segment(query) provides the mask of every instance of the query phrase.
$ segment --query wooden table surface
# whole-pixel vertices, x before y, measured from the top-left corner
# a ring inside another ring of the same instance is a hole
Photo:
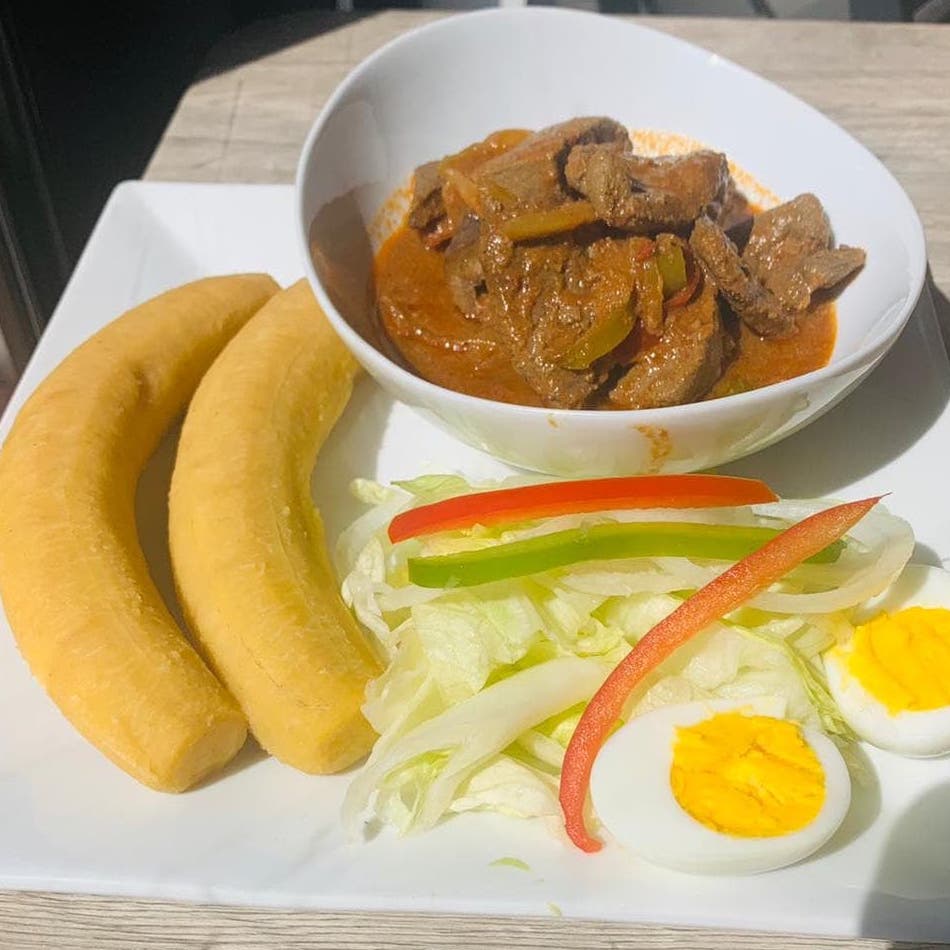
[[[749,19],[721,19],[646,17],[641,22],[710,49],[770,79],[815,106],[870,148],[898,178],[917,208],[925,227],[933,278],[945,301],[950,293],[950,26]],[[315,115],[336,86],[358,62],[388,40],[413,27],[445,15],[439,12],[389,11],[333,28],[333,17],[286,18],[263,35],[260,29],[239,34],[216,59],[223,64],[251,56],[250,60],[195,83],[185,94],[144,176],[155,180],[247,182],[292,182],[300,149]],[[284,42],[285,48],[254,57],[262,45],[274,47]],[[324,32],[305,40],[300,35],[322,28]]]
[[[801,948],[865,950],[917,946],[870,939],[846,941],[610,924],[559,919],[516,919],[390,914],[339,914],[209,907],[83,896],[0,892],[0,948],[180,950],[187,948],[367,948],[560,947],[588,950],[719,948]],[[948,325],[950,286],[950,31],[949,27],[788,21],[649,18],[648,24],[704,46],[769,77],[826,113],[874,151],[905,186],[922,217],[927,234],[935,303]],[[291,182],[301,145],[312,120],[334,87],[359,60],[399,33],[444,14],[432,12],[391,11],[357,19],[326,15],[293,17],[234,36],[211,60],[214,72],[187,90],[145,174],[151,180],[254,182]]]

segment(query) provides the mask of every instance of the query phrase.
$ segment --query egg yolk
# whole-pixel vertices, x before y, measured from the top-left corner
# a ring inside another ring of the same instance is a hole
[[[795,723],[764,716],[746,716],[739,712],[727,712],[677,730],[670,778],[673,794],[681,808],[706,827],[720,833],[744,837],[771,837],[789,834],[806,826],[818,816],[825,798],[825,776],[821,763]]]
[[[950,705],[950,609],[911,607],[892,614],[881,614],[856,629],[848,647],[847,669],[865,688],[892,713],[930,710]]]

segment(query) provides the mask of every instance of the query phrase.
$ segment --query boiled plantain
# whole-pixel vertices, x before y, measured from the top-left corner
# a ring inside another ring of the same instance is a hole
[[[111,760],[141,782],[164,791],[182,791],[229,760],[244,743],[247,725],[238,707],[194,651],[173,620],[151,578],[137,536],[134,511],[135,491],[140,471],[222,347],[279,287],[266,275],[239,275],[196,281],[152,299],[115,320],[74,351],[40,385],[21,410],[0,455],[0,593],[20,650],[36,677],[72,724]]]
[[[302,281],[273,298],[231,342],[202,381],[186,416],[173,473],[169,509],[170,548],[177,590],[187,620],[210,665],[239,702],[259,743],[281,761],[310,773],[327,773],[345,768],[367,752],[375,736],[360,712],[366,682],[380,671],[377,659],[341,600],[325,549],[323,525],[310,496],[310,474],[318,451],[349,399],[357,365],[327,322],[306,283]]]

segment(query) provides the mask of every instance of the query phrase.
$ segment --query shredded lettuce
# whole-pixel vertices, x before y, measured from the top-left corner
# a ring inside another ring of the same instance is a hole
[[[362,478],[356,478],[350,484],[350,492],[358,500],[370,505],[381,505],[396,499],[400,499],[400,492],[396,491],[393,487],[387,486],[373,480]],[[393,482],[394,487],[402,487],[410,483]]]
[[[378,821],[407,833],[424,830],[451,813],[479,810],[558,821],[557,784],[564,753],[585,704],[609,672],[642,637],[723,566],[680,558],[635,559],[588,563],[473,588],[437,590],[409,584],[406,557],[470,550],[566,527],[635,517],[682,517],[682,512],[606,513],[561,516],[538,522],[448,531],[391,545],[385,530],[400,510],[470,491],[472,487],[459,475],[427,475],[387,487],[361,480],[353,491],[374,506],[342,535],[336,556],[344,574],[342,596],[390,659],[386,671],[369,686],[363,712],[380,737],[369,760],[351,784],[344,808],[344,823],[353,832]],[[633,693],[625,711],[626,718],[663,705],[716,698],[780,702],[789,718],[823,730],[845,744],[854,737],[828,693],[819,655],[851,629],[837,585],[864,591],[884,585],[908,546],[906,525],[880,512],[836,565],[808,567],[687,643]],[[815,508],[811,503],[793,502],[721,511],[690,511],[690,520],[740,524],[780,524],[782,516],[794,520]],[[830,604],[834,612],[809,610],[811,603]]]
[[[442,603],[419,604],[411,609],[411,618],[430,672],[449,702],[460,702],[483,688],[492,672],[499,667],[517,662],[524,656],[543,629],[542,619],[528,597],[517,592],[483,597],[466,592],[449,597]]]
[[[757,640],[772,650],[778,650],[785,658],[791,668],[800,678],[802,687],[820,722],[821,728],[830,735],[844,741],[852,741],[857,738],[854,732],[842,716],[830,693],[823,674],[791,639],[782,639],[752,628],[743,628],[742,632],[747,636]],[[821,649],[827,649],[833,641],[829,639]]]
[[[431,828],[444,815],[467,782],[527,730],[568,707],[590,699],[610,670],[600,661],[565,657],[542,663],[508,677],[398,735],[382,736],[362,770],[349,786],[343,808],[343,824],[352,832],[358,831],[367,812],[405,833]]]
[[[467,481],[459,475],[445,474],[431,474],[419,476],[411,480],[395,481],[394,485],[426,504],[449,497],[467,493],[471,491],[471,487]]]
[[[557,778],[540,772],[511,756],[502,754],[491,760],[482,768],[474,773],[460,788],[449,806],[449,811],[457,813],[466,811],[489,810],[521,818],[547,818],[558,820],[560,815]]]

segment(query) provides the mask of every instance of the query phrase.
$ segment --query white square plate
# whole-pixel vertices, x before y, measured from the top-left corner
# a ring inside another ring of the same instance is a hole
[[[421,837],[401,841],[387,834],[363,845],[345,843],[336,815],[348,777],[319,778],[303,775],[247,749],[225,776],[195,791],[172,797],[143,788],[106,761],[74,732],[32,679],[0,617],[0,887],[325,909],[446,911],[538,916],[557,912],[586,918],[911,939],[950,939],[950,759],[915,762],[876,752],[871,759],[877,782],[856,792],[854,808],[842,830],[818,856],[796,867],[751,878],[696,878],[652,868],[611,847],[593,858],[571,849],[531,823],[492,815],[460,815]],[[290,187],[130,183],[115,191],[0,426],[4,437],[25,397],[67,352],[118,313],[156,293],[201,275],[266,269],[285,284],[303,272],[294,245]],[[764,477],[784,496],[848,496],[890,491],[889,507],[912,522],[919,540],[917,559],[940,565],[950,557],[950,506],[946,502],[945,458],[950,441],[950,366],[926,293],[898,345],[859,390],[821,420],[771,449],[731,466],[730,471]],[[320,459],[313,487],[332,539],[357,511],[346,489],[357,474],[388,480],[431,471],[457,470],[475,479],[502,475],[508,468],[439,431],[364,379]],[[169,442],[140,485],[140,507],[145,516],[158,513],[171,459]],[[530,870],[492,863],[503,857],[518,857]],[[153,548],[158,582],[164,578],[160,546]]]

